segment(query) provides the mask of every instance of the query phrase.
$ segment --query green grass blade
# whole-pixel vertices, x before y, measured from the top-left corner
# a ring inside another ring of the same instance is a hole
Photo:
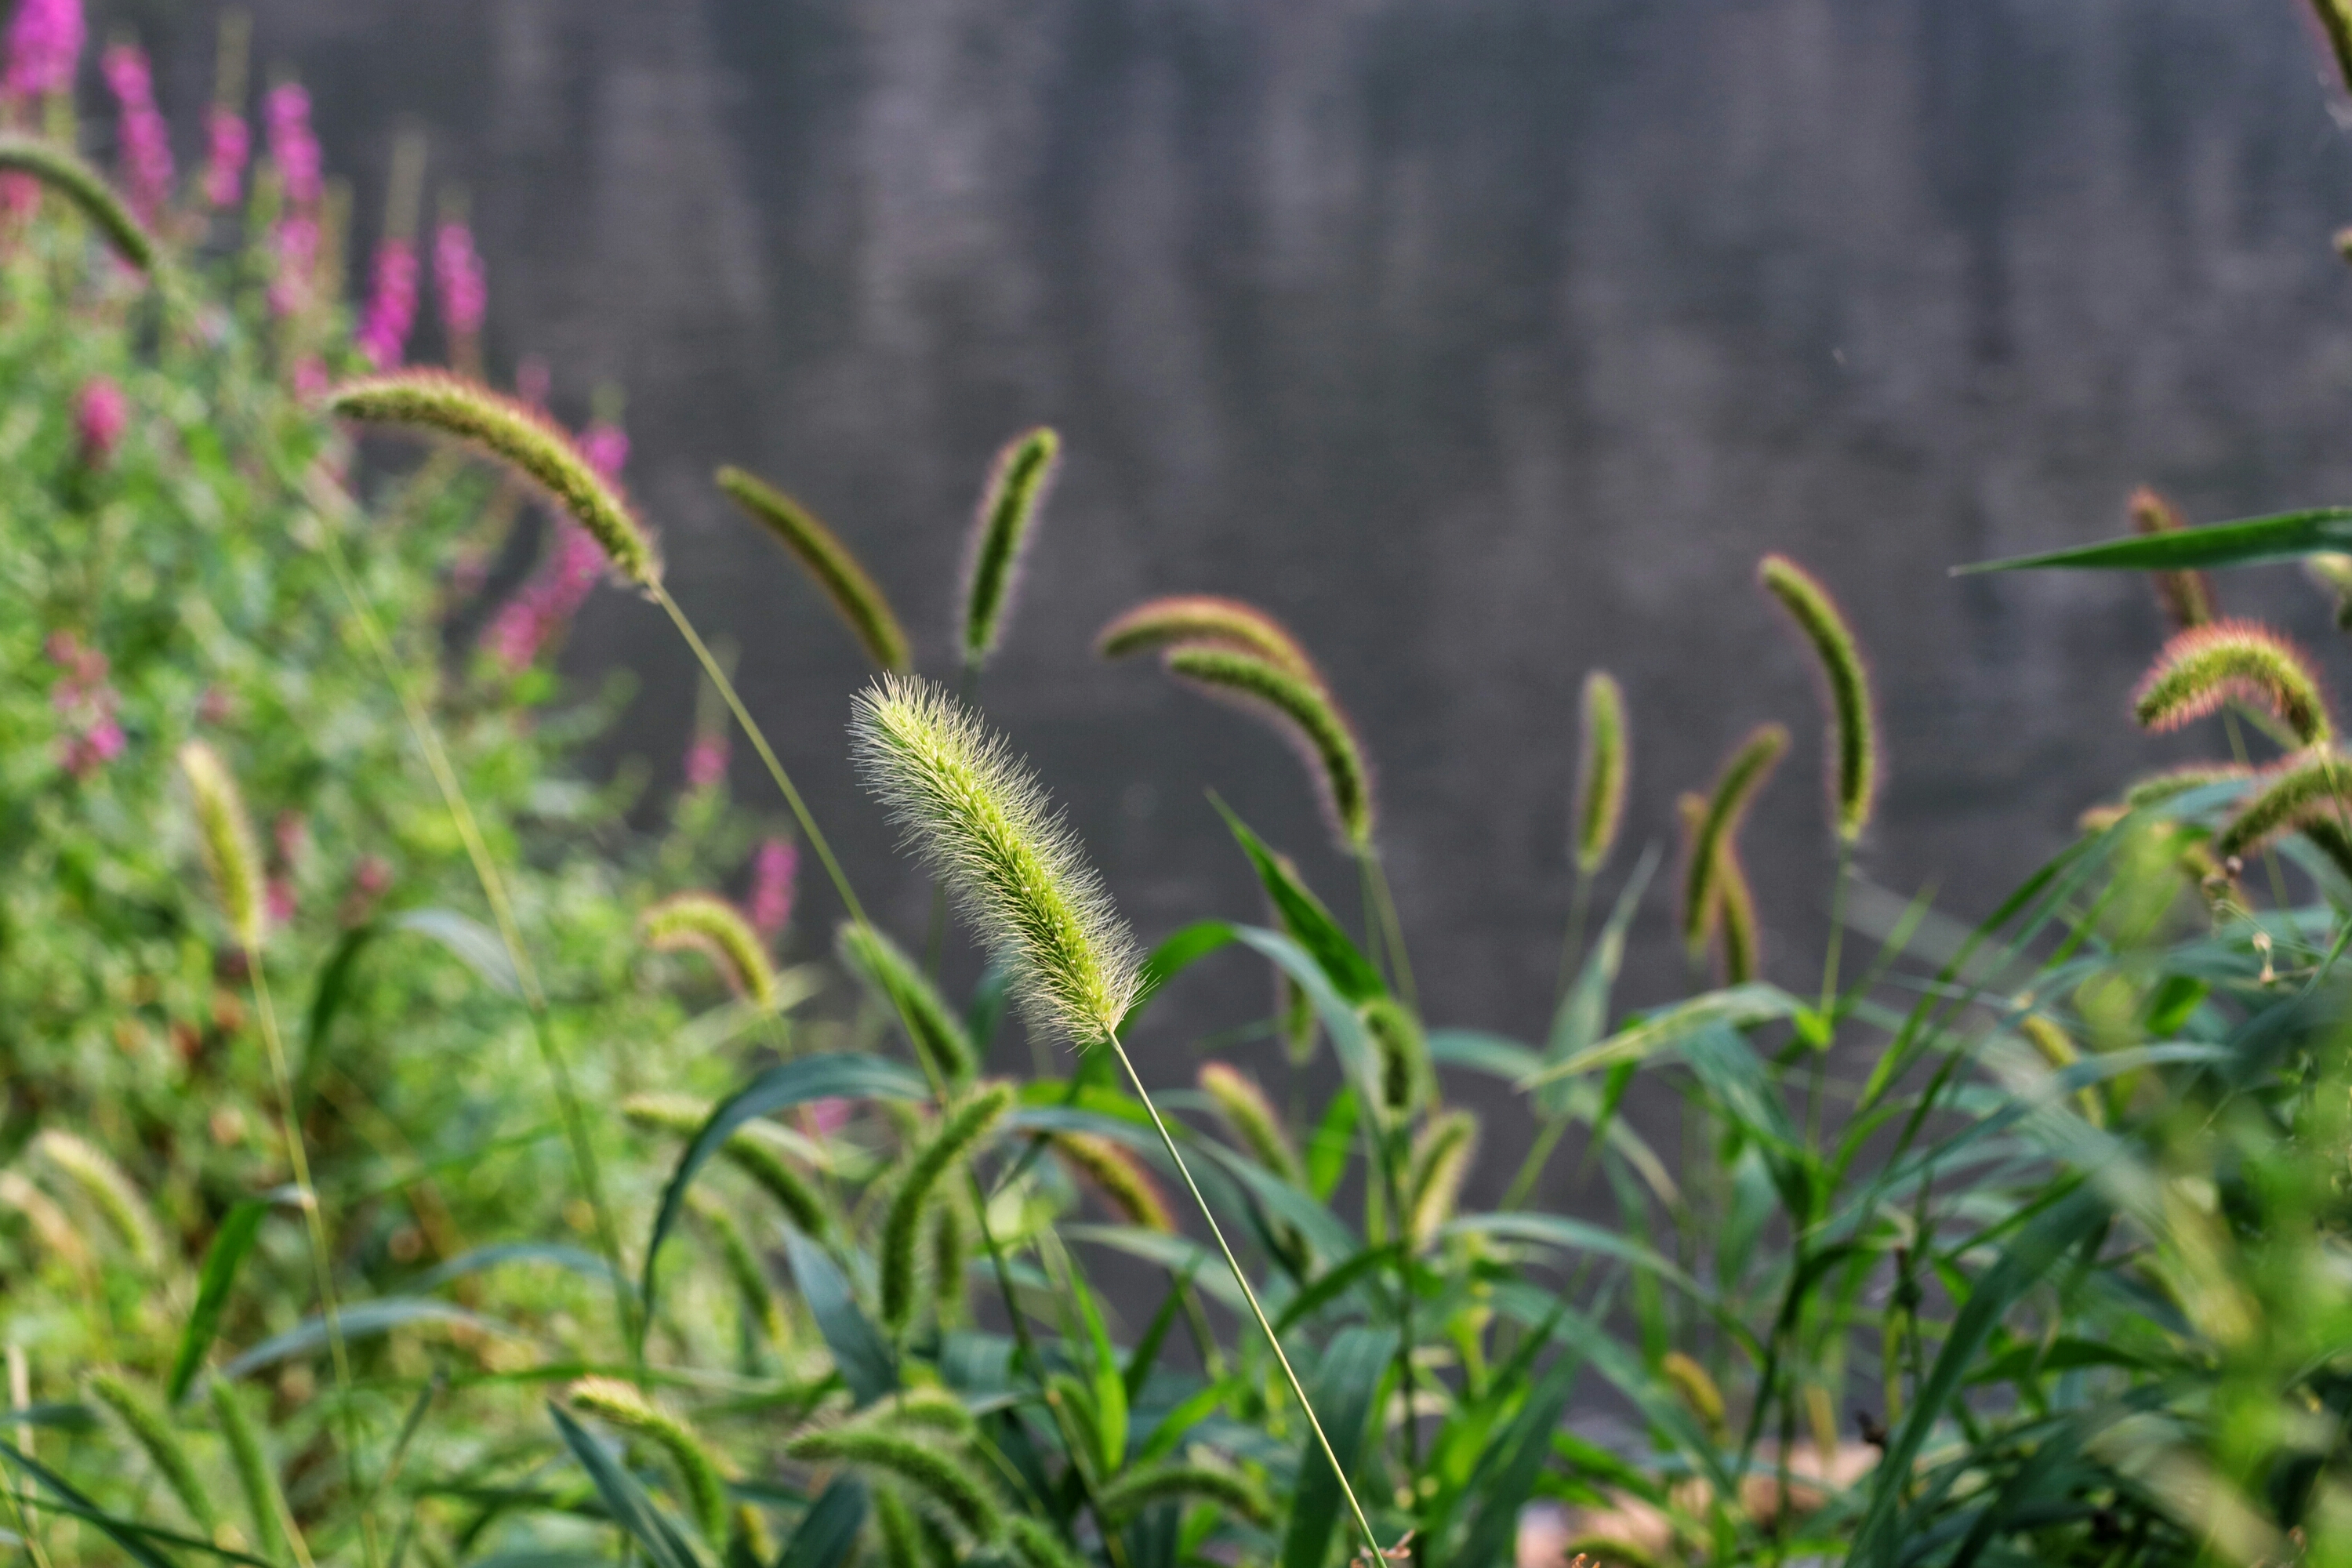
[[[242,1199],[231,1207],[208,1247],[200,1270],[197,1299],[190,1312],[165,1389],[166,1402],[177,1405],[184,1397],[218,1329],[219,1321],[239,1268],[254,1242],[269,1206],[263,1199]]]
[[[708,1568],[684,1534],[662,1513],[636,1479],[565,1411],[551,1402],[546,1406],[566,1445],[588,1474],[612,1518],[646,1551],[655,1568]]]
[[[2219,568],[2281,560],[2352,548],[2352,507],[2326,507],[2147,534],[2137,534],[2077,547],[1954,568],[1955,575],[2023,569],[2058,568],[2157,571]]]
[[[843,1568],[853,1553],[869,1506],[866,1484],[856,1476],[845,1474],[835,1479],[809,1509],[776,1558],[774,1568]]]
[[[438,943],[500,994],[520,999],[523,994],[522,981],[501,938],[489,928],[457,911],[438,908],[410,910],[394,917],[386,923],[390,929],[419,934]]]
[[[1396,1352],[1397,1337],[1392,1330],[1355,1327],[1337,1334],[1325,1353],[1314,1384],[1314,1403],[1336,1452],[1352,1473],[1360,1465],[1378,1392]],[[1300,1456],[1297,1488],[1282,1545],[1281,1568],[1324,1568],[1343,1502],[1338,1479],[1310,1438]]]
[[[147,1537],[156,1533],[148,1528],[109,1513],[53,1472],[5,1442],[0,1442],[0,1455],[50,1491],[65,1505],[65,1510],[94,1525],[142,1568],[175,1568],[174,1563],[150,1545]]]
[[[1475,1568],[1512,1561],[1519,1517],[1549,1456],[1551,1433],[1560,1423],[1581,1367],[1581,1358],[1572,1352],[1561,1355],[1543,1373],[1508,1428],[1484,1451],[1466,1490],[1477,1500],[1459,1551],[1446,1554],[1443,1560],[1460,1568]]]
[[[346,1343],[387,1333],[397,1328],[435,1323],[511,1340],[525,1337],[512,1325],[440,1300],[404,1296],[363,1300],[342,1307],[338,1316],[341,1336]],[[323,1317],[312,1315],[290,1329],[252,1346],[219,1369],[218,1376],[234,1380],[271,1365],[327,1348],[332,1336]]]
[[[1121,1019],[1119,1032],[1123,1038],[1160,988],[1192,963],[1235,941],[1235,927],[1223,921],[1202,921],[1181,929],[1154,948],[1140,968],[1135,998]]]
[[[848,1279],[823,1249],[787,1226],[784,1235],[788,1260],[804,1302],[808,1306],[857,1405],[864,1406],[899,1387],[897,1362],[887,1339],[858,1305]]]
[[[1294,871],[1215,796],[1212,800],[1250,860],[1287,933],[1313,956],[1332,986],[1349,1002],[1358,1004],[1386,994],[1387,988],[1377,971],[1319,900],[1298,880]]]

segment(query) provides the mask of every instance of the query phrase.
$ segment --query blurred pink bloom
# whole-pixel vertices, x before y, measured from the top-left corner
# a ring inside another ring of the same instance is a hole
[[[217,686],[208,686],[199,700],[196,711],[199,723],[215,726],[226,723],[235,715],[235,700],[226,690]]]
[[[5,33],[6,69],[0,84],[9,95],[37,96],[70,90],[86,35],[81,0],[19,0]]]
[[[547,638],[571,619],[593,588],[607,563],[602,549],[583,528],[566,520],[558,523],[556,543],[550,560],[495,616],[488,636],[492,650],[509,672],[518,672],[532,664]]]
[[[469,227],[463,222],[452,219],[442,222],[436,232],[434,250],[435,278],[441,323],[445,332],[452,341],[474,337],[482,326],[488,302],[484,270]]]
[[[747,914],[753,926],[762,936],[772,938],[787,926],[793,909],[798,855],[795,845],[780,838],[769,838],[761,844],[755,856],[752,884]]]
[[[375,258],[371,297],[355,342],[379,371],[400,366],[414,321],[416,300],[417,261],[413,245],[405,239],[392,236],[380,242]]]
[[[320,231],[316,216],[298,210],[283,216],[275,229],[276,270],[267,294],[271,312],[280,317],[295,316],[309,306],[314,288],[319,253]]]
[[[202,185],[206,201],[215,209],[232,206],[240,200],[244,171],[250,156],[250,132],[245,118],[217,104],[209,109],[206,123],[208,149]]]
[[[600,421],[587,427],[578,438],[576,445],[583,459],[605,479],[617,482],[629,456],[630,445],[627,436],[616,426]]]
[[[724,732],[697,737],[687,751],[684,765],[685,781],[688,790],[701,790],[720,783],[726,776],[730,756],[729,741]]]
[[[167,124],[155,105],[149,58],[136,45],[125,43],[111,46],[102,54],[101,71],[118,103],[120,148],[131,205],[143,217],[152,219],[169,200],[175,175]]]
[[[265,903],[268,918],[274,924],[284,924],[291,921],[298,910],[297,898],[289,877],[273,876],[267,879],[265,885]]]
[[[264,100],[265,123],[270,156],[278,170],[287,199],[298,208],[307,209],[318,204],[321,194],[321,162],[319,145],[310,124],[310,98],[299,83],[285,82],[270,89]]]
[[[306,400],[315,400],[322,397],[331,384],[331,378],[322,360],[315,355],[306,355],[296,363],[292,374],[292,386],[298,396]]]
[[[850,1121],[854,1104],[849,1099],[835,1097],[808,1102],[803,1112],[804,1130],[809,1135],[821,1138],[829,1137],[839,1131]]]
[[[282,865],[291,868],[308,849],[310,840],[306,817],[301,813],[289,810],[279,813],[273,825],[273,846]]]
[[[75,422],[81,462],[92,469],[103,468],[110,458],[128,424],[128,406],[123,394],[112,379],[100,375],[85,384],[76,399]]]
[[[340,911],[340,919],[345,926],[357,926],[368,918],[376,903],[392,883],[391,865],[380,857],[370,854],[362,857],[353,868],[351,884]]]
[[[126,739],[116,717],[118,695],[105,681],[109,667],[105,655],[87,647],[69,630],[52,633],[44,645],[47,657],[62,670],[51,691],[51,702],[64,723],[58,747],[58,764],[76,779],[84,781],[123,752]]]

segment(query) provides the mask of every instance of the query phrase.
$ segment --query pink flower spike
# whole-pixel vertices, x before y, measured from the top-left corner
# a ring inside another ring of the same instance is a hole
[[[81,461],[87,468],[97,469],[107,466],[129,423],[127,399],[113,380],[101,375],[85,384],[76,400],[75,421]]]
[[[443,331],[453,341],[475,337],[479,332],[486,314],[487,291],[484,269],[469,227],[462,222],[450,218],[438,225],[434,244],[435,279]]]
[[[245,118],[217,104],[209,110],[207,119],[207,160],[202,187],[207,203],[216,210],[235,205],[241,198],[244,172],[250,156],[250,132]]]
[[[87,35],[81,0],[19,0],[8,26],[5,40],[6,68],[0,84],[10,96],[37,97],[69,91]]]
[[[688,789],[698,791],[709,788],[720,783],[726,776],[730,757],[730,746],[725,735],[721,733],[698,737],[688,748],[684,763],[685,781]]]
[[[175,175],[167,127],[154,102],[151,68],[143,51],[132,44],[117,44],[107,48],[101,60],[101,71],[118,103],[120,148],[131,204],[142,216],[152,220],[169,200]]]
[[[287,82],[271,89],[265,100],[265,121],[270,157],[278,169],[289,202],[304,210],[316,205],[321,195],[321,162],[319,145],[311,127],[310,96],[299,83]]]
[[[793,909],[798,855],[795,845],[780,838],[769,838],[761,845],[754,860],[753,881],[747,914],[753,926],[764,937],[772,938],[788,924]]]
[[[315,281],[320,243],[320,229],[316,217],[299,211],[285,215],[275,229],[276,272],[267,292],[271,311],[282,319],[299,314],[310,305]]]
[[[265,886],[265,902],[268,918],[273,923],[282,925],[291,921],[297,911],[296,895],[289,879],[281,876],[268,879]]]
[[[604,478],[610,481],[618,481],[630,452],[629,437],[616,425],[600,421],[590,426],[578,438],[577,445],[583,459]]]
[[[397,237],[384,238],[378,247],[374,264],[372,293],[363,323],[356,336],[357,344],[379,371],[397,368],[403,362],[415,315],[418,265],[412,244]]]

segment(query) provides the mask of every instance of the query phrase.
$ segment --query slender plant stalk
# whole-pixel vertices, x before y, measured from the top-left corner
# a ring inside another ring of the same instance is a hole
[[[1393,897],[1376,850],[1369,844],[1359,853],[1383,931],[1383,940],[1402,998],[1408,1006],[1418,1010],[1416,988]]]
[[[339,587],[386,681],[391,685],[469,858],[523,994],[538,1051],[555,1089],[577,1177],[590,1205],[600,1250],[613,1275],[616,1320],[625,1343],[641,1346],[636,1303],[627,1285],[618,1239],[583,1111],[567,1062],[549,1028],[545,992],[523,942],[506,884],[434,723],[395,658],[388,638],[362,593],[332,526],[322,530],[323,550]],[[313,488],[317,495],[341,503],[328,509],[340,515],[349,501],[322,482]]]

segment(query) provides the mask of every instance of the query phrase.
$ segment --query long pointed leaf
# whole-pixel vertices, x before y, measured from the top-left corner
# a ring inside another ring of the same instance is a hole
[[[850,1282],[832,1258],[814,1243],[788,1226],[783,1228],[787,1258],[796,1282],[856,1404],[861,1407],[894,1391],[899,1384],[897,1362],[887,1340],[856,1302]]]
[[[215,1336],[237,1271],[253,1245],[269,1205],[261,1199],[242,1199],[233,1205],[223,1220],[206,1251],[200,1272],[197,1299],[190,1313],[166,1387],[166,1401],[177,1405],[184,1397]]]
[[[1211,799],[1250,859],[1286,932],[1312,955],[1334,988],[1350,1003],[1360,1004],[1385,993],[1386,987],[1379,973],[1322,902],[1297,879],[1294,872],[1213,795]]]
[[[58,1476],[7,1443],[0,1441],[0,1455],[38,1481],[66,1504],[68,1511],[90,1522],[143,1568],[175,1568],[171,1560],[154,1550],[144,1538],[148,1532],[144,1528],[119,1519],[104,1510]]]
[[[1378,1391],[1396,1351],[1397,1338],[1392,1330],[1350,1327],[1333,1339],[1316,1373],[1313,1395],[1315,1406],[1339,1458],[1351,1473],[1360,1466]],[[1324,1568],[1343,1502],[1339,1479],[1310,1435],[1300,1458],[1297,1490],[1282,1549],[1281,1568]]]
[[[854,1475],[843,1474],[833,1480],[807,1511],[776,1559],[774,1568],[841,1568],[854,1549],[869,1505],[865,1483]]]
[[[656,1568],[705,1568],[703,1562],[683,1533],[662,1513],[635,1478],[561,1406],[550,1402],[547,1407],[563,1440],[587,1473],[613,1519],[646,1551]]]
[[[1955,575],[2032,568],[2113,569],[2147,571],[2203,569],[2242,565],[2352,548],[2352,508],[2326,507],[2147,534],[2137,534],[2083,546],[1954,568]]]

